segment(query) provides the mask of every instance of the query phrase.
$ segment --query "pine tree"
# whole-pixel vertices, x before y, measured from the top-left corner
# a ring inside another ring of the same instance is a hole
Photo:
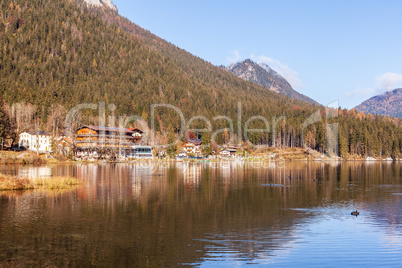
[[[167,131],[167,154],[170,156],[168,157],[174,158],[177,154],[177,140],[172,127],[169,127]]]
[[[12,147],[17,137],[15,122],[15,120],[12,120],[9,115],[5,109],[4,105],[4,101],[0,98],[0,127],[1,149],[4,150],[3,146],[6,139],[12,140],[10,146]]]
[[[3,106],[3,102],[0,98],[0,136],[2,144],[3,144],[3,141],[6,137],[8,125],[8,121],[9,121],[8,117],[4,110]]]
[[[392,157],[395,158],[399,158],[400,153],[399,142],[397,139],[394,139],[392,149]]]
[[[205,156],[208,156],[212,154],[212,145],[210,139],[210,133],[208,132],[203,132],[202,137],[202,151]]]

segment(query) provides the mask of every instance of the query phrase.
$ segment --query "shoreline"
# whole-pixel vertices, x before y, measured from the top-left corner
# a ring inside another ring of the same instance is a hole
[[[81,163],[130,163],[153,162],[180,162],[193,163],[212,162],[245,161],[243,162],[262,160],[272,162],[290,161],[323,162],[349,162],[353,161],[366,162],[400,162],[402,159],[397,158],[395,159],[389,157],[380,159],[371,157],[367,158],[367,157],[356,155],[352,155],[345,159],[338,157],[331,157],[320,155],[316,152],[308,156],[308,152],[303,149],[295,148],[291,149],[277,150],[266,153],[262,153],[251,155],[244,157],[226,157],[204,158],[197,159],[187,158],[175,159],[177,158],[154,158],[150,159],[145,158],[112,160],[86,159],[78,159],[74,160],[68,159],[64,156],[46,157],[46,155],[37,155],[36,153],[28,152],[20,152],[0,151],[0,165],[59,165]]]

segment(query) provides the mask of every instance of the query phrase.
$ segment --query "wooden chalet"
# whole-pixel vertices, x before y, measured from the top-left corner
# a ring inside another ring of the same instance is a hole
[[[235,158],[238,154],[238,147],[232,146],[229,147],[221,151],[221,153],[220,153],[222,157],[230,157]]]
[[[63,136],[59,138],[57,142],[57,151],[58,153],[63,155],[67,155],[70,153],[71,149],[73,146],[73,142],[71,138],[64,136]]]
[[[202,140],[200,139],[191,139],[189,140],[183,144],[183,149],[187,154],[190,153],[194,154],[195,155],[200,155],[202,154],[201,149]]]
[[[133,132],[133,136],[132,134],[134,141],[134,142],[138,143],[142,138],[144,132],[137,128],[128,128],[129,130]]]
[[[83,126],[76,130],[74,145],[76,152],[76,156],[80,157],[85,156],[96,157],[100,155],[101,153],[110,154],[110,152],[119,153],[119,155],[124,156],[131,155],[133,152],[133,146],[137,144],[141,139],[142,131],[138,129],[131,130],[126,128],[105,127],[97,126]]]

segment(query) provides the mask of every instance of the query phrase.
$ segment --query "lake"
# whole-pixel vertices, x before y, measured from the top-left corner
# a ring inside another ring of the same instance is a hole
[[[150,267],[193,266],[202,267],[265,266],[282,267],[294,266],[323,267],[357,266],[361,267],[386,266],[402,267],[402,167],[400,162],[327,162],[272,162],[260,160],[251,162],[187,163],[142,162],[127,164],[84,164],[35,166],[0,166],[0,172],[13,175],[50,177],[64,175],[76,177],[82,181],[81,186],[62,190],[43,190],[0,192],[0,265],[45,267],[50,266]],[[355,210],[361,212],[357,217],[350,214]]]

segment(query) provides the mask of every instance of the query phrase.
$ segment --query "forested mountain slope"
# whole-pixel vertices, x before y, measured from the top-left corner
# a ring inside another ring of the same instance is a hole
[[[359,105],[354,108],[358,111],[373,114],[402,118],[402,90],[401,88],[386,92],[380,95],[375,96],[365,101]]]
[[[114,24],[109,24],[100,17],[95,15],[84,6],[79,6],[74,2],[64,0],[48,1],[3,1],[0,16],[3,22],[0,26],[1,41],[1,89],[6,102],[29,102],[45,109],[41,113],[47,114],[46,107],[55,102],[71,107],[81,102],[95,102],[101,100],[116,104],[121,113],[133,113],[141,115],[143,111],[148,111],[151,103],[168,103],[181,107],[186,114],[205,113],[210,115],[219,114],[237,106],[237,101],[243,101],[245,107],[259,111],[275,106],[280,114],[288,106],[294,104],[303,105],[239,79],[212,65],[194,57],[190,63],[194,68],[184,69],[173,57],[167,57],[156,49],[145,44],[141,39],[127,33]]]

